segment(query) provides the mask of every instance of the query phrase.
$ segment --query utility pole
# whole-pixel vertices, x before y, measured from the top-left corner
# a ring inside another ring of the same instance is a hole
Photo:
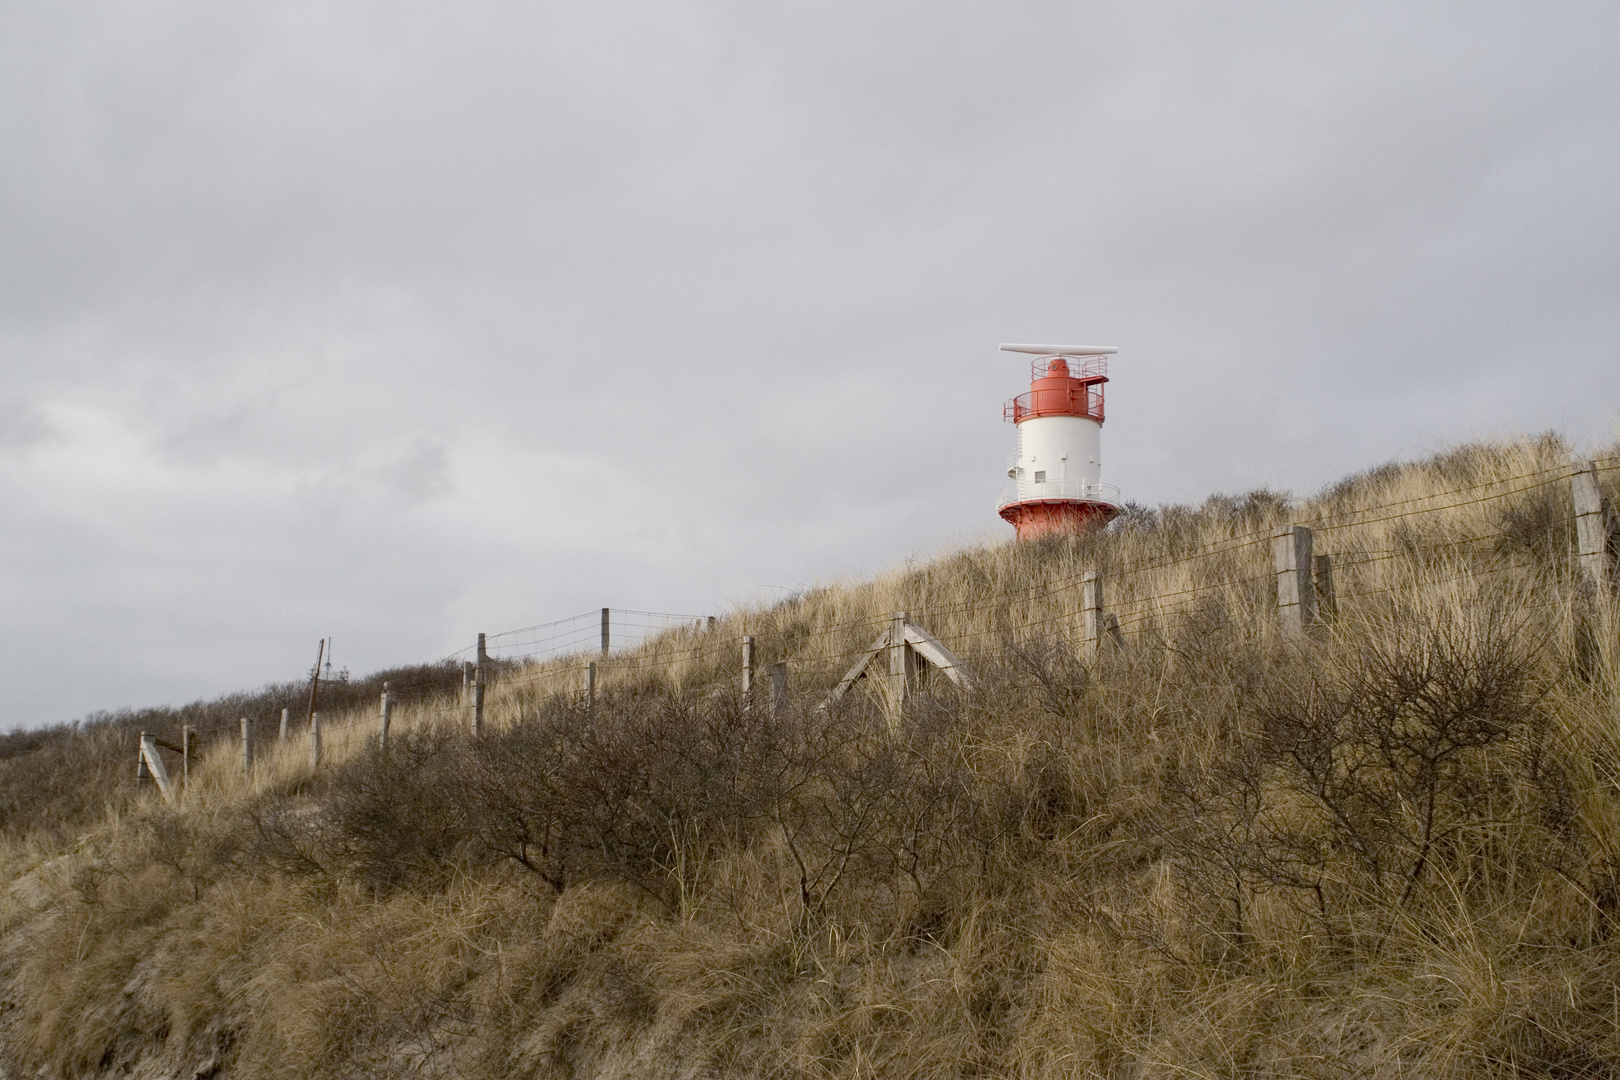
[[[321,666],[325,654],[326,640],[324,637],[320,642],[316,663],[312,673],[311,686],[307,720],[312,724],[316,709],[318,686],[320,680]]]

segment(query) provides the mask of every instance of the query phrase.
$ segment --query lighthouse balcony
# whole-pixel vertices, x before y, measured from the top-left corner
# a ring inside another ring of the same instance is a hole
[[[1016,503],[1054,501],[1117,503],[1119,498],[1119,490],[1115,485],[1079,480],[1024,481],[1003,489],[998,500],[998,510]]]
[[[1075,416],[1087,418],[1102,423],[1104,419],[1104,396],[1101,382],[1086,384],[1065,380],[1068,385],[1040,388],[1018,395],[1004,405],[1004,419],[1014,423],[1045,416]]]

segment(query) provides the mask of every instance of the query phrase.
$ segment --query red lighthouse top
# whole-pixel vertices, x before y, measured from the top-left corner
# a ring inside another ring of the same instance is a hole
[[[1061,356],[1037,358],[1032,364],[1031,391],[1017,396],[1005,405],[1004,418],[1015,423],[1042,416],[1074,416],[1092,419],[1101,424],[1104,420],[1104,398],[1103,385],[1107,382],[1105,358],[1089,355],[1075,365]]]

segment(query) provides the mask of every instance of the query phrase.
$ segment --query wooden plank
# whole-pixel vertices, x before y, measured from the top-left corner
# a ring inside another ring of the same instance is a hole
[[[972,686],[972,682],[961,660],[939,640],[915,625],[907,624],[904,629],[905,640],[921,657],[938,669],[955,684],[964,688]]]
[[[825,708],[842,697],[857,680],[866,676],[868,667],[876,657],[888,647],[891,630],[885,630],[861,655],[860,659],[851,667],[819,708]]]
[[[1110,613],[1104,618],[1105,630],[1117,648],[1124,649],[1125,642],[1122,632],[1119,618],[1116,614]]]
[[[157,784],[160,791],[167,801],[174,802],[175,793],[155,740],[151,735],[143,733],[140,740],[140,753],[146,767]]]

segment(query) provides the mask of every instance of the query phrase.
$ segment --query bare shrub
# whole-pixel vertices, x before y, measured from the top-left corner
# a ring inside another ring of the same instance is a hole
[[[662,700],[600,703],[593,723],[571,710],[553,708],[483,741],[471,750],[464,789],[481,843],[490,852],[533,872],[559,893],[577,878],[614,877],[637,886],[672,910],[678,909],[716,848],[745,841],[750,829],[766,819],[765,771],[756,762],[776,746],[766,715],[732,699],[700,701],[667,695]]]
[[[1211,929],[1227,948],[1241,946],[1252,928],[1245,920],[1257,897],[1279,890],[1298,895],[1296,906],[1333,935],[1346,932],[1355,911],[1410,909],[1436,874],[1452,888],[1483,866],[1525,850],[1517,841],[1502,847],[1500,830],[1540,829],[1556,821],[1562,778],[1540,721],[1533,649],[1521,640],[1521,629],[1492,611],[1464,617],[1405,614],[1344,656],[1318,652],[1277,673],[1250,709],[1253,723],[1237,720],[1245,734],[1224,753],[1173,772],[1168,788],[1174,810],[1164,831],[1196,894],[1224,898],[1230,920]]]
[[[325,797],[326,815],[338,849],[329,858],[348,876],[382,892],[403,888],[440,889],[464,859],[473,834],[462,790],[467,758],[466,734],[452,725],[436,724],[400,732],[385,753],[375,744],[335,774]]]

